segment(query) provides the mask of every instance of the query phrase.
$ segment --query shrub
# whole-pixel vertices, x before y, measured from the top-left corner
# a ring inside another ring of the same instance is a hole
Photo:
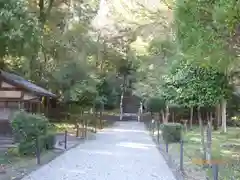
[[[21,155],[25,155],[29,156],[36,155],[36,139],[35,141],[33,140],[31,141],[24,141],[20,142],[18,148],[20,156]],[[45,148],[46,144],[45,139],[42,135],[42,137],[40,137],[38,143],[40,144],[38,144],[40,152],[42,152]]]
[[[180,141],[182,137],[182,125],[178,123],[166,123],[161,125],[162,133],[163,141],[164,139],[165,143],[171,143],[180,142]]]
[[[45,116],[37,114],[32,114],[22,111],[20,111],[13,114],[11,122],[15,138],[19,142],[18,150],[20,155],[35,155],[36,153],[36,140],[38,137],[38,144],[40,152],[44,150],[45,149],[53,149],[55,141],[55,139],[54,134],[48,132],[51,128],[47,118]]]
[[[18,147],[18,151],[20,155],[24,155],[31,156],[36,155],[36,138],[35,140],[29,141],[24,141],[20,142]],[[55,138],[54,134],[46,134],[48,135],[40,136],[38,139],[38,145],[40,152],[44,151],[45,149],[48,150],[53,149],[54,147],[55,142]]]
[[[48,133],[50,134],[45,135],[44,139],[45,143],[45,148],[48,150],[53,149],[56,141],[55,140],[55,135],[52,133]]]
[[[48,132],[47,131],[49,124],[48,120],[45,116],[37,114],[31,114],[23,111],[19,111],[19,112],[14,113],[12,118],[11,123],[15,138],[18,141],[31,141],[35,139],[39,136],[44,135]]]
[[[31,142],[23,142],[19,143],[18,150],[20,155],[35,155],[36,149],[35,143],[33,141]]]

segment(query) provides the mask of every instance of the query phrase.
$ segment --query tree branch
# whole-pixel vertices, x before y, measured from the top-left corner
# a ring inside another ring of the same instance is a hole
[[[42,24],[45,18],[44,5],[44,0],[39,0],[39,4],[38,5],[40,10],[39,11],[39,19]]]
[[[45,13],[45,14],[47,17],[50,13],[53,6],[54,0],[49,0],[48,8],[47,9]]]

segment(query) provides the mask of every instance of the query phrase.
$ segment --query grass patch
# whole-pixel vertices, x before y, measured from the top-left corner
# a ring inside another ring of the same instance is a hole
[[[120,113],[120,109],[115,109],[111,110],[105,110],[103,113],[103,115],[114,115],[118,116]]]
[[[240,179],[240,171],[239,167],[240,163],[240,128],[228,127],[228,133],[223,133],[220,131],[213,131],[212,136],[212,158],[215,162],[219,162],[219,179],[221,180],[230,179],[230,177],[234,177],[236,179]],[[184,133],[184,166],[186,170],[190,169],[202,169],[202,166],[193,161],[202,159],[202,154],[203,154],[202,150],[201,141],[200,128],[196,127],[191,131],[187,131],[189,132]],[[180,157],[180,144],[171,144],[170,154],[178,153]],[[211,170],[207,169],[203,169],[209,175],[211,175]]]
[[[70,119],[63,120],[59,122],[53,123],[52,124],[53,131],[59,133],[64,133],[66,129],[69,133],[75,133],[76,131],[75,121],[76,122],[77,122],[76,118],[80,117],[81,115],[74,114]],[[102,122],[102,128],[104,128],[110,126],[115,122],[113,121],[102,119],[101,122],[99,116],[97,117],[91,114],[84,114],[85,121],[86,119],[88,124],[88,125],[87,129],[93,133],[96,126],[99,130]],[[105,111],[104,110],[103,115],[114,115],[119,110],[115,110],[111,111]]]
[[[219,162],[219,180],[227,180],[233,178],[237,180],[240,179],[240,128],[236,127],[227,127],[227,133],[222,133],[221,130],[213,131],[212,136],[212,158],[215,162]],[[199,127],[195,126],[192,131],[184,132],[183,136],[184,140],[184,165],[185,177],[183,177],[187,179],[198,180],[205,180],[207,175],[212,179],[212,168],[204,168],[201,164],[202,154],[203,154],[201,142],[201,136]],[[173,143],[169,145],[168,153],[176,165],[179,166],[180,164],[180,143]],[[160,145],[165,151],[165,146],[161,137],[160,140]],[[157,129],[155,125],[154,139],[157,139]],[[145,124],[150,127],[149,123]],[[152,135],[152,130],[150,132]]]
[[[75,130],[75,125],[70,123],[64,122],[60,122],[62,123],[52,123],[53,127],[53,128],[52,130],[57,133],[63,133],[67,130],[69,132],[74,132]]]

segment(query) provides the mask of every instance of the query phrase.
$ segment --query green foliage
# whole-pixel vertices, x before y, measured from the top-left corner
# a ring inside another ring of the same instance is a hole
[[[55,142],[55,135],[50,133],[43,135],[38,137],[38,147],[40,151],[41,152],[45,150],[50,150],[54,148]],[[24,155],[31,156],[36,155],[36,142],[37,144],[36,138],[35,140],[29,141],[22,141],[20,142],[18,147],[18,151],[20,155]]]
[[[97,111],[101,111],[104,110],[104,105],[106,101],[106,98],[103,96],[97,96],[97,97],[94,102],[94,106]]]
[[[0,57],[2,57],[6,55],[11,55],[15,56],[20,55],[26,55],[26,50],[29,50],[29,48],[37,43],[39,43],[39,38],[38,23],[36,18],[29,13],[27,9],[27,5],[26,1],[22,0],[4,0],[0,2],[0,12],[1,10],[0,19],[0,25],[1,23],[0,32]]]
[[[44,141],[44,144],[46,145],[44,145],[47,150],[49,150],[53,149],[56,141],[55,140],[55,134],[53,133],[48,133],[43,137]]]
[[[222,1],[208,1],[210,2],[194,0],[192,1],[189,0],[185,1],[177,0],[176,3],[176,8],[174,12],[176,33],[176,37],[180,48],[184,56],[187,60],[194,59],[193,63],[195,63],[206,66],[213,66],[221,71],[225,71],[231,61],[232,63],[234,53],[231,49],[237,44],[235,43],[229,43],[231,38],[233,37],[232,35],[236,33],[236,29],[238,25],[238,13],[240,9],[239,2],[232,0]]]
[[[19,153],[22,155],[34,155],[36,151],[36,141],[38,138],[39,146],[39,150],[42,151],[45,149],[50,150],[48,149],[52,149],[55,143],[55,139],[54,134],[48,132],[50,128],[49,123],[46,117],[42,115],[30,114],[23,111],[19,111],[19,112],[14,113],[11,122],[15,137],[20,143],[19,144]]]
[[[25,155],[32,156],[36,154],[36,143],[33,141],[29,141],[31,142],[24,141],[26,142],[21,142],[18,147],[18,148],[19,155]],[[43,148],[43,145],[39,146]],[[42,149],[41,150],[42,152]]]
[[[182,138],[182,125],[177,123],[165,123],[161,125],[162,133],[163,140],[167,143],[173,143],[180,142],[180,141]]]
[[[175,89],[175,98],[173,92],[171,98],[173,98],[173,102],[177,104],[181,105],[185,107],[206,106],[211,107],[218,103],[221,99],[228,98],[231,92],[231,89],[229,85],[227,77],[217,69],[213,67],[204,67],[196,66],[188,64],[181,64],[177,70],[168,82],[168,87]]]
[[[149,111],[154,112],[159,112],[163,109],[165,108],[165,100],[155,97],[156,98],[153,98],[149,99],[147,103],[147,108],[148,106]]]
[[[117,68],[119,68],[116,70],[120,73],[118,74],[125,75],[129,75],[133,73],[135,70],[136,72],[136,64],[134,64],[134,61],[129,61],[133,59],[123,59],[119,61],[119,64]]]
[[[174,55],[176,50],[176,48],[174,42],[172,42],[168,40],[166,40],[156,39],[158,38],[154,39],[150,42],[149,49],[149,51],[151,54],[152,55],[163,57],[169,57]]]
[[[98,109],[101,108],[102,104],[103,103],[105,107],[110,108],[114,108],[116,107],[119,94],[119,93],[116,92],[117,87],[112,83],[103,77],[101,81],[98,84],[96,88],[97,88],[98,93],[98,97],[95,104]]]
[[[22,111],[18,111],[20,112],[15,112],[12,118],[11,122],[14,133],[17,136],[15,137],[21,141],[32,141],[36,139],[39,136],[46,134],[48,129],[49,124],[48,120],[45,116],[36,114],[30,114],[26,112]]]
[[[56,84],[57,87],[61,88],[62,92],[62,96],[61,97],[63,102],[77,102],[83,106],[91,106],[97,94],[96,87],[98,81],[93,75],[89,76],[87,73],[86,69],[91,67],[87,66],[82,67],[82,66],[79,62],[73,61],[69,61],[65,66],[61,66],[59,70],[58,70],[54,73],[54,77]]]

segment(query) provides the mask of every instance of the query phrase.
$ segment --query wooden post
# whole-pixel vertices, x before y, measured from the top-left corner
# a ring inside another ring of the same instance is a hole
[[[38,113],[41,113],[41,102],[39,102],[37,103],[38,107]]]
[[[213,178],[214,180],[218,180],[219,178],[219,169],[218,164],[213,164],[212,167],[213,174]]]
[[[49,106],[49,98],[47,97],[45,97],[46,101],[46,115],[48,115],[48,113],[49,109],[47,108],[49,108],[48,104]]]
[[[18,107],[20,111],[22,107],[21,106],[21,102],[22,101],[19,101]]]
[[[32,102],[30,100],[29,105],[29,112],[32,113]]]
[[[85,132],[85,138],[87,138],[87,134],[88,126],[88,119],[86,119],[85,122],[85,129],[84,134]]]
[[[183,153],[184,153],[183,146],[183,140],[181,140],[180,143],[180,170],[183,171],[183,156],[184,158]]]
[[[64,147],[66,151],[67,149],[67,134],[68,134],[67,130],[65,130],[64,137]]]
[[[191,107],[190,110],[190,120],[189,122],[190,128],[191,131],[192,129],[193,122],[192,124],[193,118],[193,107]]]
[[[168,153],[169,149],[169,145],[167,141],[166,143],[166,153]]]
[[[143,105],[141,101],[140,100],[140,105],[138,118],[138,122],[142,121],[141,120],[141,118],[143,110]]]
[[[160,142],[160,122],[161,116],[161,112],[159,112],[159,117],[157,121],[157,141],[159,145]]]
[[[79,117],[75,117],[75,123],[76,133],[76,137],[79,137],[79,130],[80,132],[79,127],[79,121],[80,121]]]
[[[39,137],[36,137],[36,143],[35,141],[36,145],[35,143],[36,149],[36,155],[37,165],[40,165],[41,161],[40,160],[40,150],[39,141]]]
[[[93,119],[94,117],[95,128],[94,126],[95,129],[94,131],[96,134],[97,130],[98,125],[97,127],[98,123],[98,119],[97,108],[95,108],[94,115]]]
[[[100,117],[100,129],[104,128],[103,127],[103,122],[102,121],[104,108],[104,104],[102,102],[101,104]]]

